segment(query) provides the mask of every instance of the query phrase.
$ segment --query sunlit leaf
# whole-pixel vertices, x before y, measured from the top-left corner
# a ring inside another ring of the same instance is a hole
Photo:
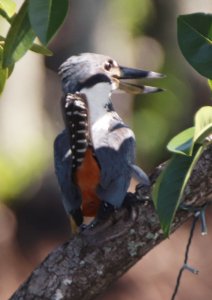
[[[192,155],[193,148],[195,143],[200,143],[200,144],[204,143],[205,138],[209,135],[212,134],[212,107],[210,106],[205,106],[198,110],[198,111],[195,116],[195,121],[194,119],[195,126],[187,129],[177,135],[169,142],[167,146],[168,150],[174,153],[176,153],[186,155]]]
[[[39,54],[41,54],[47,56],[51,56],[53,55],[52,51],[45,47],[45,46],[34,43],[30,49],[30,50]]]
[[[160,222],[165,235],[169,235],[171,225],[177,209],[182,199],[182,196],[186,186],[194,167],[202,152],[203,146],[198,147],[193,156],[188,156],[176,154],[172,157],[169,163],[166,168],[159,177],[157,181],[153,190],[153,199],[157,212],[159,216]]]
[[[10,28],[6,38],[5,43],[3,62],[3,67],[7,67],[13,64],[18,60],[25,54],[27,50],[31,48],[32,45],[35,38],[35,34],[32,29],[29,21],[28,14],[27,9],[28,11],[28,2],[24,2],[20,10],[14,19],[14,20],[11,27]]]
[[[0,8],[0,16],[7,20],[9,23],[10,21],[10,19],[6,12],[4,10]]]
[[[187,60],[194,68],[197,71],[202,75],[208,78],[212,79],[212,14],[194,13],[195,14],[183,15],[179,16],[177,24],[178,26],[178,42],[181,50],[183,54]]]
[[[201,108],[200,108],[196,114],[195,117],[195,125],[194,138],[194,142],[203,143],[204,143],[205,138],[209,135],[212,134],[212,107],[210,106],[205,106]]]
[[[32,27],[42,43],[45,45],[50,41],[57,31],[63,22],[67,13],[68,9],[69,1],[67,0],[29,0],[29,16]]]
[[[190,149],[192,148],[194,131],[194,127],[191,127],[181,132],[173,138],[171,140],[168,144],[167,147],[168,150],[175,153],[186,155],[190,155]]]
[[[4,88],[6,81],[6,80],[8,76],[8,71],[7,67],[6,69],[2,67],[3,51],[3,49],[0,45],[0,94],[1,94]]]
[[[0,15],[7,19],[8,20],[15,14],[16,8],[16,3],[14,1],[10,0],[0,0]]]

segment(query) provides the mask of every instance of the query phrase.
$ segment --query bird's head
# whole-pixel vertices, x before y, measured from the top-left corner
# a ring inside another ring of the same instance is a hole
[[[87,88],[92,87],[98,83],[104,82],[108,82],[111,86],[111,90],[120,89],[133,94],[147,93],[161,91],[162,89],[154,87],[132,84],[123,80],[129,79],[150,78],[160,78],[164,75],[155,72],[149,71],[145,71],[137,69],[129,68],[121,66],[113,59],[108,56],[98,54],[88,53],[84,53],[77,56],[72,56],[65,61],[59,68],[59,74],[62,79],[63,92],[66,94],[80,92],[83,88]]]

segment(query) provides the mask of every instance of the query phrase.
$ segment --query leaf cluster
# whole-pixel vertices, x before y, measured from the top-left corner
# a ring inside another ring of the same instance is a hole
[[[7,79],[13,71],[15,63],[29,50],[36,52],[43,55],[52,55],[52,52],[47,47],[48,44],[55,35],[65,18],[68,10],[69,0],[25,0],[17,13],[16,10],[16,3],[12,0],[0,0],[0,16],[4,18],[10,26],[6,37],[0,35],[0,94],[3,90]],[[39,41],[39,44],[34,42],[37,37]]]
[[[212,106],[205,106],[197,111],[194,118],[194,126],[185,130],[177,135],[168,143],[167,148],[173,154],[165,169],[158,178],[153,190],[153,200],[158,213],[163,231],[167,235],[169,234],[171,225],[176,212],[181,202],[184,191],[193,170],[200,156],[204,150],[212,141]],[[179,16],[177,21],[178,37],[178,44],[183,55],[195,70],[208,79],[209,85],[211,88],[212,70],[212,14],[196,13],[192,14]]]

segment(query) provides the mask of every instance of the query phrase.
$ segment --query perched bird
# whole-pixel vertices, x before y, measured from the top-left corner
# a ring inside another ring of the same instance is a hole
[[[72,216],[77,226],[81,225],[85,216],[101,218],[112,208],[118,208],[122,206],[129,187],[130,182],[133,176],[141,183],[145,185],[149,185],[149,181],[148,177],[139,167],[135,165],[135,139],[133,131],[125,124],[113,107],[111,100],[111,95],[115,90],[120,89],[133,94],[156,92],[162,90],[158,88],[128,83],[123,79],[152,78],[161,78],[163,75],[154,72],[128,68],[119,66],[117,62],[111,58],[103,55],[88,53],[84,53],[77,56],[73,56],[69,58],[60,66],[59,71],[62,81],[62,87],[64,95],[61,101],[62,110],[65,126],[65,130],[56,137],[54,145],[55,168],[57,177],[61,190],[63,198],[63,202],[66,212]]]

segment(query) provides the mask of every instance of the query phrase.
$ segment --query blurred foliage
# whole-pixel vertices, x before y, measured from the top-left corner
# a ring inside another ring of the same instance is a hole
[[[177,209],[179,207],[185,187],[202,152],[208,145],[212,143],[211,137],[212,135],[212,106],[206,106],[199,109],[195,115],[194,122],[194,128],[187,129],[179,134],[170,141],[168,145],[168,150],[174,153],[167,166],[158,179],[155,185],[153,193],[153,198],[160,220],[162,228],[167,236],[170,231],[171,224]],[[199,13],[181,16],[178,17],[178,39],[182,52],[189,63],[200,73],[211,78],[211,70],[208,66],[212,66],[212,38],[211,34],[212,22],[212,15]]]
[[[27,190],[28,187],[40,177],[40,172],[46,168],[48,161],[47,159],[49,155],[47,151],[48,149],[43,140],[38,145],[38,140],[35,144],[28,147],[24,150],[18,152],[13,155],[9,154],[11,153],[0,152],[0,200],[12,200],[22,193]]]
[[[115,17],[119,23],[120,22],[122,27],[126,29],[134,36],[142,35],[144,26],[149,22],[154,11],[154,7],[152,1],[150,0],[142,0],[144,1],[136,0],[132,1],[134,2],[128,0],[124,1],[120,0],[115,0],[117,1],[110,1],[110,9],[114,19]]]
[[[175,133],[177,129],[176,124],[183,125],[178,122],[180,118],[185,118],[190,107],[190,97],[191,99],[190,90],[186,87],[186,82],[181,80],[177,77],[169,74],[168,67],[166,67],[168,76],[157,84],[165,89],[165,91],[161,93],[151,95],[143,95],[142,98],[136,97],[134,117],[134,124],[137,141],[137,156],[138,158],[146,168],[153,167],[161,161],[161,157],[163,154],[165,159],[164,147],[167,142]],[[142,156],[148,157],[148,161],[142,159]],[[178,94],[173,93],[177,90],[178,90]],[[186,101],[182,102],[184,98]]]

